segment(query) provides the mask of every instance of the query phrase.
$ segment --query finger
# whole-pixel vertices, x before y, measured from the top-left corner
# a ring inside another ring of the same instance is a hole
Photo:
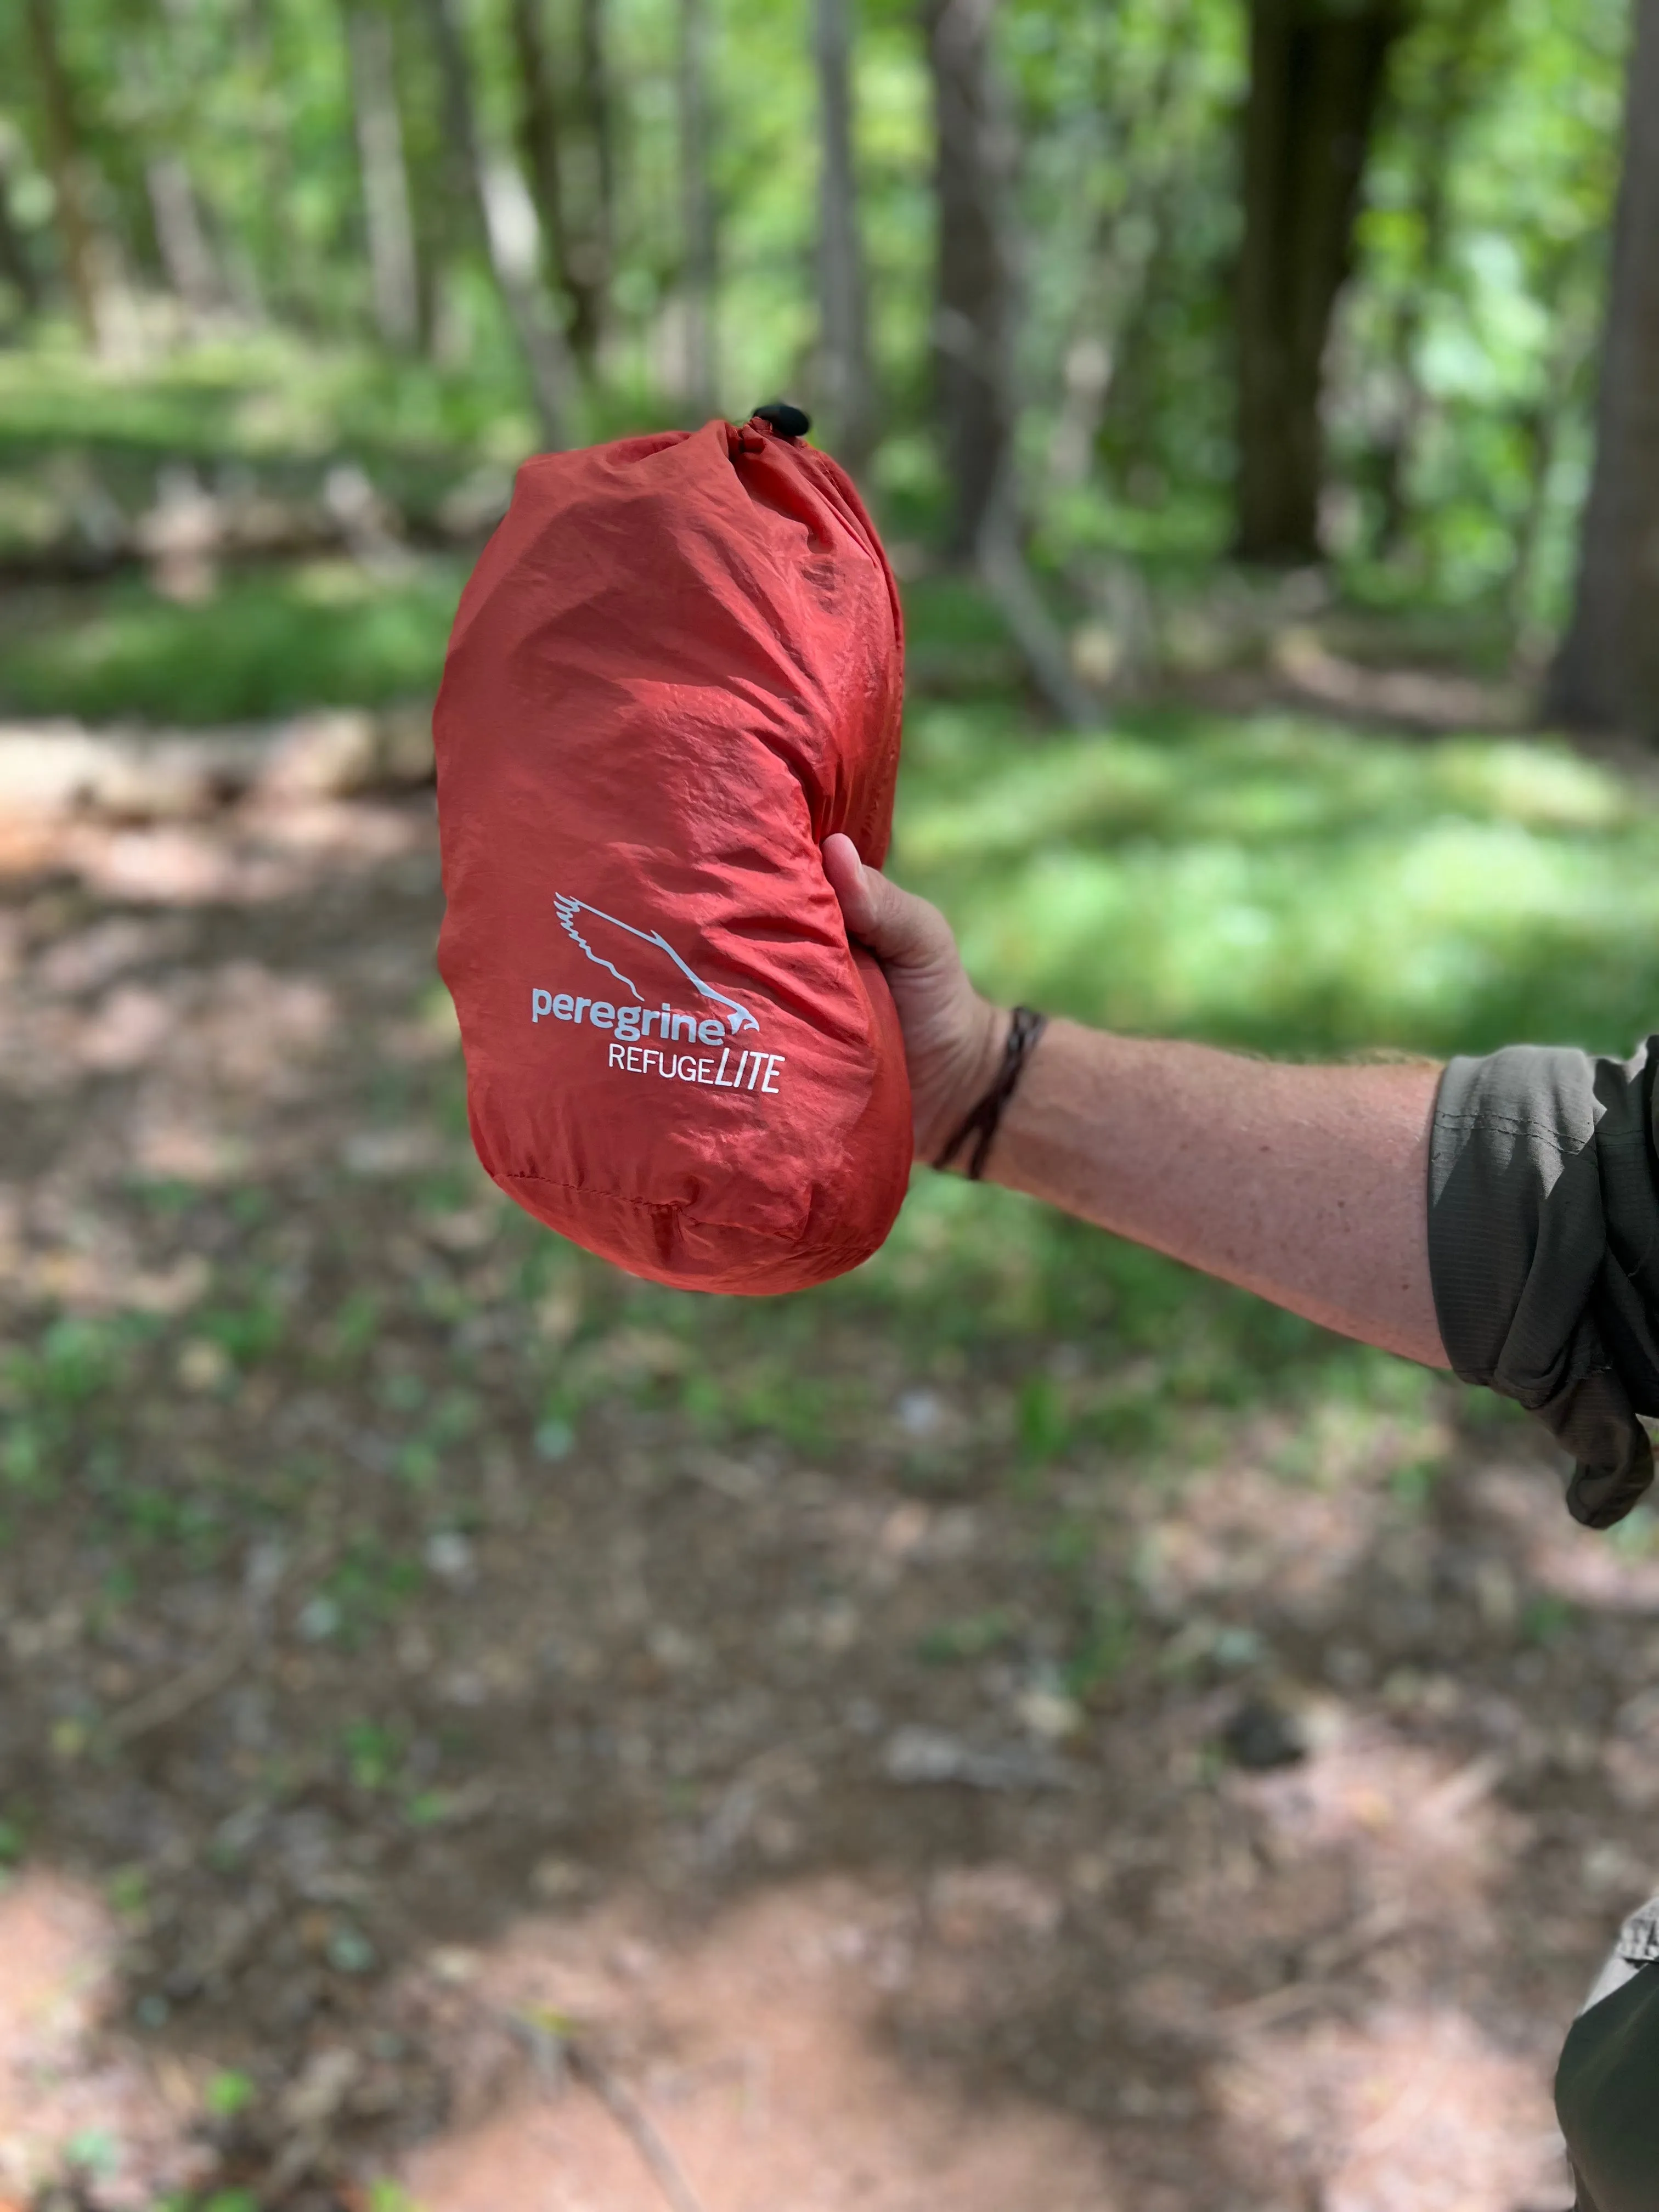
[[[826,877],[836,896],[849,934],[865,941],[875,926],[875,903],[866,882],[867,872],[851,838],[837,832],[826,839],[821,850]]]
[[[849,934],[866,945],[882,963],[908,967],[934,962],[952,945],[948,926],[935,908],[913,894],[907,893],[862,862],[851,840],[838,832],[826,840],[823,849],[826,875],[839,901]]]

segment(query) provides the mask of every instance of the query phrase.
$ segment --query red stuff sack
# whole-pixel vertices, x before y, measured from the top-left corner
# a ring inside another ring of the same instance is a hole
[[[848,479],[831,460],[757,420],[532,459],[461,598],[434,717],[446,915],[438,962],[460,1018],[472,1138],[483,1167],[509,1195],[549,1226],[637,1275],[707,1291],[763,1293],[803,1288],[855,1267],[882,1244],[902,1200],[912,1157],[910,1101],[898,1021],[881,970],[848,937],[819,858],[823,838],[844,830],[872,865],[886,853],[899,749],[903,640],[896,586],[876,533]]]

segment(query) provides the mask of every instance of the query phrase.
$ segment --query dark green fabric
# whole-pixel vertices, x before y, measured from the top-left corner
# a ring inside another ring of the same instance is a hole
[[[1625,1063],[1566,1049],[1522,1047],[1449,1063],[1439,1085],[1431,1141],[1428,1230],[1432,1287],[1443,1340],[1457,1375],[1512,1397],[1538,1417],[1576,1459],[1567,1500],[1577,1519],[1599,1528],[1621,1520],[1653,1482],[1653,1453],[1638,1413],[1659,1414],[1659,1134],[1653,1115],[1659,1038],[1652,1038]],[[1579,2183],[1579,2212],[1655,2212],[1659,2206],[1659,1960],[1654,1960],[1576,2022],[1557,2072],[1557,2108]]]
[[[1645,1965],[1624,1988],[1595,2005],[1575,2022],[1560,2059],[1556,2081],[1557,2110],[1579,2183],[1579,2212],[1653,2212],[1659,2204],[1659,1962]]]
[[[1432,1287],[1443,1344],[1456,1374],[1514,1399],[1538,1417],[1576,1460],[1567,1503],[1577,1520],[1600,1528],[1622,1520],[1653,1481],[1653,1452],[1636,1413],[1659,1413],[1659,1151],[1653,1117],[1657,1036],[1625,1063],[1559,1048],[1510,1047],[1482,1059],[1454,1059],[1439,1085],[1431,1144],[1429,1236]]]

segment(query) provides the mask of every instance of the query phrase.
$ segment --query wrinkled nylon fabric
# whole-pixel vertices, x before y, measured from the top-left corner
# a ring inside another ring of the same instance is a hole
[[[1432,1286],[1443,1340],[1456,1374],[1514,1399],[1542,1421],[1576,1461],[1566,1501],[1579,1522],[1601,1528],[1622,1520],[1652,1483],[1653,1451],[1637,1414],[1659,1413],[1659,1150],[1656,1150],[1654,1082],[1657,1038],[1652,1038],[1626,1062],[1565,1049],[1521,1046],[1449,1063],[1438,1090],[1431,1142],[1428,1234]]]
[[[695,434],[668,434],[532,459],[461,599],[434,717],[446,913],[438,962],[460,1018],[473,1144],[491,1177],[546,1224],[640,1276],[714,1291],[773,1292],[803,1287],[855,1267],[881,1244],[902,1200],[911,1161],[910,1103],[901,1036],[885,979],[848,936],[819,859],[823,838],[841,830],[877,866],[889,842],[902,714],[902,634],[896,591],[876,533],[848,480],[830,459],[763,428],[713,422]]]

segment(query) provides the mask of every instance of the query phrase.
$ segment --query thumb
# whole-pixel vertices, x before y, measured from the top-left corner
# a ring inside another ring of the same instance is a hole
[[[838,832],[827,838],[822,849],[825,873],[840,905],[849,935],[865,944],[884,965],[903,968],[928,965],[954,947],[947,922],[930,903],[890,883],[880,872],[864,864],[850,838]]]

